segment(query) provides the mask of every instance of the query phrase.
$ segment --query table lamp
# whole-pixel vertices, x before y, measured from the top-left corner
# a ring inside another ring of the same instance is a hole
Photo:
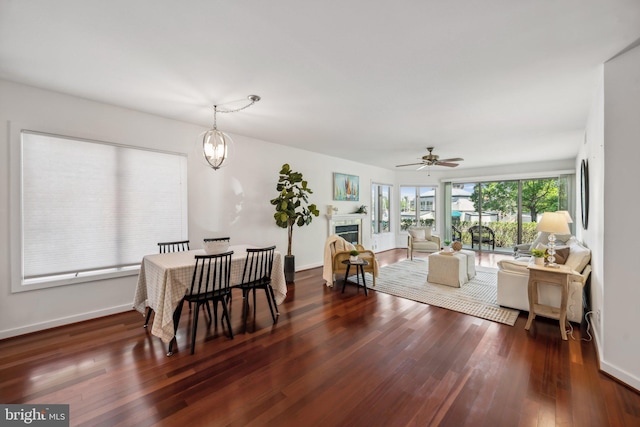
[[[563,212],[546,212],[542,214],[541,220],[537,223],[537,231],[545,232],[549,232],[548,243],[548,267],[556,268],[560,267],[555,262],[555,249],[556,233],[561,234],[570,234],[570,230],[568,225],[567,218]]]
[[[556,212],[561,213],[565,215],[568,224],[574,223],[573,222],[571,216],[568,211],[565,210],[561,210]]]

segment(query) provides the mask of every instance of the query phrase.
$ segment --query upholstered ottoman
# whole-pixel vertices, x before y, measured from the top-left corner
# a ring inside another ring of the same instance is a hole
[[[467,268],[467,272],[468,280],[469,280],[473,279],[476,275],[475,262],[475,253],[474,251],[466,250],[461,250],[454,253],[465,255],[466,257]]]
[[[442,254],[438,252],[430,255],[428,258],[429,261],[427,282],[445,285],[453,287],[459,287],[468,282],[467,261],[467,255],[454,253],[448,254]]]

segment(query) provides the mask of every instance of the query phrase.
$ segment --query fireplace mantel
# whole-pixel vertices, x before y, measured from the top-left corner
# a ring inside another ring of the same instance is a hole
[[[333,215],[327,214],[326,217],[328,220],[328,235],[341,234],[336,232],[336,227],[353,226],[357,226],[357,243],[353,240],[349,243],[355,243],[362,244],[362,221],[366,214],[353,213],[351,214],[335,214]],[[356,233],[354,230],[353,233]]]
[[[345,220],[360,219],[364,218],[367,214],[353,213],[351,214],[345,214],[325,215],[327,219],[331,221],[332,220],[336,221],[337,220]]]

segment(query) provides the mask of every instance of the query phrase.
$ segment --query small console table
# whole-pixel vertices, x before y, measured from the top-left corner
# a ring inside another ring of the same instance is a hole
[[[561,265],[557,268],[552,268],[534,264],[528,264],[529,276],[528,287],[529,309],[529,314],[525,329],[529,330],[536,315],[540,315],[550,318],[559,320],[561,336],[563,340],[567,340],[566,327],[566,318],[568,295],[569,280],[572,270],[565,266]],[[538,285],[542,283],[561,287],[561,300],[559,308],[547,305],[538,304]]]

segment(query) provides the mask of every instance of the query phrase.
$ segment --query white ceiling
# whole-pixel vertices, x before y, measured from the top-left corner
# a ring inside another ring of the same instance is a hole
[[[218,127],[225,131],[392,169],[395,164],[414,162],[432,144],[441,157],[465,157],[460,168],[573,158],[579,149],[600,65],[640,37],[640,0],[401,0],[335,0],[313,1],[291,0],[0,0],[0,78],[14,81],[205,126],[211,126],[214,103],[230,108],[241,106],[249,93],[261,95],[262,101],[239,113],[218,115]]]

